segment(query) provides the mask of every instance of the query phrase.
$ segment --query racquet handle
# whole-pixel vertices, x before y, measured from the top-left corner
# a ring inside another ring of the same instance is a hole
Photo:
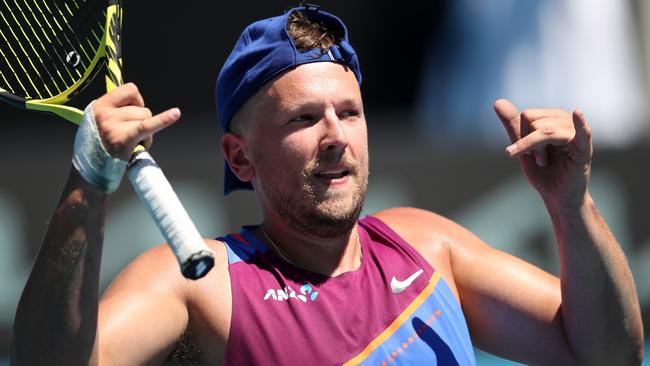
[[[205,243],[160,168],[143,146],[139,145],[135,150],[130,160],[127,170],[129,178],[135,190],[157,225],[179,262],[182,274],[187,278],[195,280],[204,277],[214,265],[214,257],[212,252]],[[121,26],[121,10],[118,0],[110,0],[111,16],[107,16],[106,28],[109,32],[106,42],[107,67],[109,71],[106,75],[106,85],[108,92],[123,83],[119,30]]]
[[[127,172],[130,180],[135,190],[159,228],[164,237],[174,253],[180,265],[182,274],[187,278],[195,280],[205,276],[214,265],[214,255],[204,241],[160,168],[146,150],[140,150],[132,156]]]

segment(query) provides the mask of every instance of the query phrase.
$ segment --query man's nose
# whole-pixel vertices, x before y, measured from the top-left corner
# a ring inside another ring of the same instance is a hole
[[[323,139],[321,140],[320,147],[323,151],[336,149],[343,150],[348,146],[348,138],[345,130],[345,126],[339,117],[339,116],[334,113],[327,113],[323,119],[323,127],[325,130]]]

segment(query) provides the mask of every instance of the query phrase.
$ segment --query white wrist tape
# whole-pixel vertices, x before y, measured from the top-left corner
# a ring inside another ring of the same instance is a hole
[[[106,150],[101,141],[97,128],[92,107],[92,102],[85,109],[83,117],[76,134],[72,161],[74,166],[87,183],[92,185],[101,191],[108,193],[114,192],[118,187],[121,181],[127,166],[127,162],[123,160],[112,157]]]

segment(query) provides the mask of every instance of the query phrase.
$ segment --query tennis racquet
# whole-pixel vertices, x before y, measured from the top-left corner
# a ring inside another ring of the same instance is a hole
[[[120,0],[0,0],[0,99],[20,108],[53,114],[79,125],[83,115],[82,111],[66,104],[84,88],[100,70],[105,69],[106,89],[109,91],[122,84],[121,35],[121,22],[123,11]],[[204,242],[161,170],[143,146],[139,145],[134,151],[127,170],[130,181],[169,244],[177,258],[184,276],[191,279],[202,278],[212,267],[215,261],[212,252]]]

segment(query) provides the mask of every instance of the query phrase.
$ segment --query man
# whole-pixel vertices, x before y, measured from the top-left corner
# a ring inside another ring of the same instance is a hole
[[[509,255],[493,249],[465,229],[437,214],[410,208],[392,208],[359,220],[368,177],[367,131],[359,85],[361,80],[358,61],[341,20],[310,5],[250,25],[243,33],[222,70],[217,83],[217,100],[223,134],[222,149],[227,162],[225,190],[253,188],[263,210],[264,223],[206,243],[215,251],[215,266],[205,278],[194,282],[182,278],[170,249],[160,245],[137,258],[118,276],[99,303],[98,288],[103,223],[108,195],[123,173],[122,163],[136,144],[178,120],[181,111],[174,109],[152,116],[134,84],[127,84],[101,97],[88,107],[81,128],[96,129],[94,140],[76,143],[73,167],[16,314],[12,359],[16,365],[55,364],[161,364],[176,350],[182,334],[190,333],[203,364],[410,364],[473,365],[472,344],[505,357],[532,364],[637,365],[642,358],[643,333],[635,287],[623,253],[595,207],[587,188],[592,153],[591,132],[581,111],[529,109],[521,113],[508,101],[498,100],[494,107],[513,143],[505,151],[520,161],[525,175],[544,200],[557,235],[561,264],[561,280]],[[87,154],[104,157],[98,169],[78,162]]]

